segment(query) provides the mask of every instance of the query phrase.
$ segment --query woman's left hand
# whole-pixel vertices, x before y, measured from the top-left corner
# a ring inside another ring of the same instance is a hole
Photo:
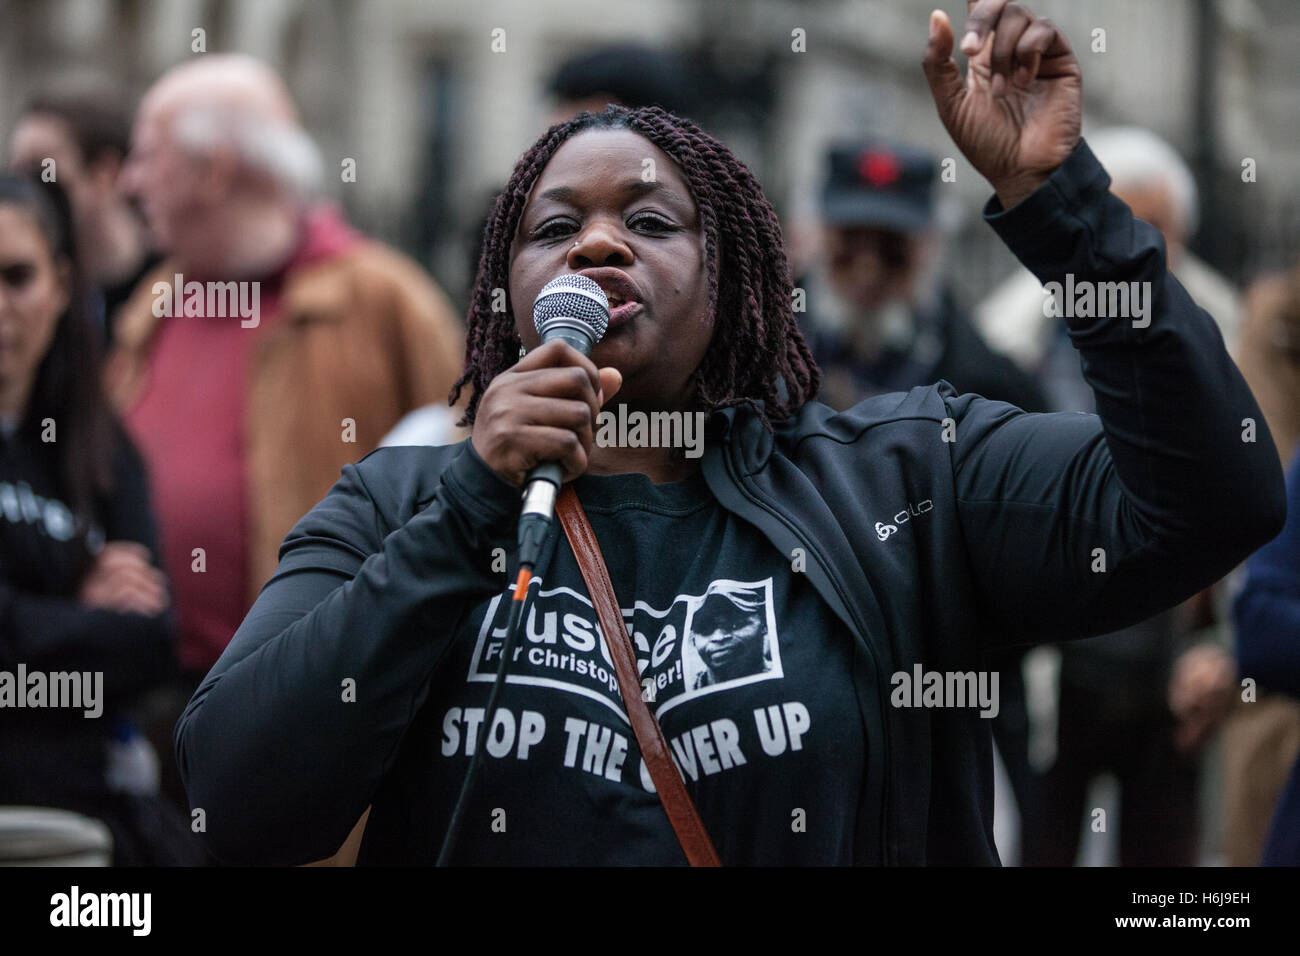
[[[1081,135],[1081,73],[1079,63],[1064,36],[1049,19],[1038,18],[1021,4],[1007,0],[968,0],[968,17],[962,31],[961,51],[971,57],[965,79],[953,59],[954,35],[948,16],[938,9],[931,15],[929,40],[923,64],[941,120],[964,155],[992,185],[1005,209],[1027,197],[1071,154]]]
[[[152,555],[144,545],[131,541],[109,541],[99,552],[81,584],[78,597],[83,606],[117,612],[156,616],[166,610],[170,602],[165,575],[152,565]]]

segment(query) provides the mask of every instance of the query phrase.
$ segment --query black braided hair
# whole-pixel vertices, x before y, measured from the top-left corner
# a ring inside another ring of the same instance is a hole
[[[515,363],[521,346],[512,307],[493,312],[494,289],[508,290],[510,247],[530,189],[560,145],[576,134],[593,129],[629,129],[647,138],[680,165],[696,203],[705,237],[710,312],[714,330],[711,343],[692,379],[697,403],[704,412],[757,400],[765,427],[784,419],[818,393],[821,376],[792,313],[792,286],[778,219],[752,173],[729,149],[693,123],[653,106],[633,109],[610,105],[601,113],[585,113],[549,129],[518,161],[503,191],[498,196],[484,228],[482,250],[467,319],[465,370],[452,389],[448,400],[454,405],[466,385],[473,386],[462,425],[473,424],[479,399],[494,377]]]

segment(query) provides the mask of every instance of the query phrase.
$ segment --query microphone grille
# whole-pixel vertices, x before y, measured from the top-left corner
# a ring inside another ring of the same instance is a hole
[[[536,298],[534,308],[534,321],[539,334],[543,334],[543,326],[552,319],[559,317],[572,318],[584,322],[592,328],[597,342],[601,340],[608,328],[610,309],[608,299],[603,289],[589,277],[577,274],[566,274],[553,279],[545,285]]]

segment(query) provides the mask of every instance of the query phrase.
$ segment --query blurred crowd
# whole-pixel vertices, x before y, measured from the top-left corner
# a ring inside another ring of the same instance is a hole
[[[97,721],[55,710],[0,713],[0,845],[6,806],[70,811],[103,823],[113,864],[206,864],[192,830],[201,823],[180,785],[171,738],[178,717],[273,571],[282,537],[328,490],[343,467],[381,444],[445,443],[465,437],[445,399],[463,364],[463,321],[422,265],[350,226],[338,206],[318,200],[323,164],[282,79],[251,57],[208,54],[165,72],[136,104],[103,87],[53,91],[29,100],[7,136],[0,185],[0,670],[102,671],[106,713]],[[1300,558],[1300,517],[1234,575],[1177,608],[1114,634],[989,658],[1003,689],[994,734],[1007,791],[999,806],[1001,854],[1008,864],[1073,866],[1099,831],[1118,833],[1114,860],[1122,865],[1300,864]],[[827,144],[814,240],[792,251],[799,317],[825,378],[820,400],[843,409],[866,397],[939,381],[1032,411],[1092,411],[1093,397],[1062,321],[1049,315],[1040,283],[1025,270],[1007,277],[981,302],[960,302],[944,272],[938,159],[908,143],[880,139]],[[1174,148],[1141,128],[1112,128],[1086,136],[1122,200],[1164,235],[1169,267],[1217,324],[1266,415],[1300,508],[1300,268],[1237,288],[1187,248],[1199,218],[1195,180]],[[666,53],[625,47],[593,51],[557,67],[550,84],[553,123],[609,103],[679,109],[691,83]],[[1095,782],[1107,775],[1119,789],[1110,824],[1097,829]]]

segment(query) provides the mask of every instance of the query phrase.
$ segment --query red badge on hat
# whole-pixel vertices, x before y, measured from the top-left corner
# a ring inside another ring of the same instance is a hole
[[[897,183],[901,176],[901,168],[898,160],[892,153],[877,151],[867,151],[860,155],[858,162],[858,177],[877,189]]]

